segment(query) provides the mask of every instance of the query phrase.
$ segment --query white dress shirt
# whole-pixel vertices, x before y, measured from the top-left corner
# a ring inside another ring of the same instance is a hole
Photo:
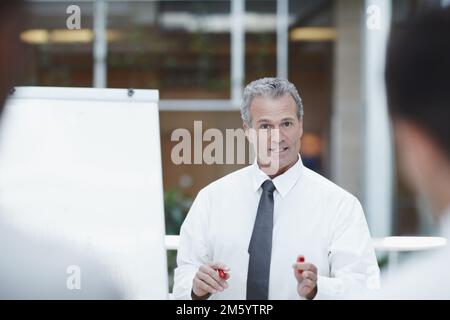
[[[300,158],[289,170],[273,179],[276,190],[274,194],[274,217],[272,251],[269,285],[269,299],[301,299],[297,292],[297,283],[292,266],[296,261],[297,255],[305,255],[305,262],[313,263],[318,269],[318,292],[315,299],[323,298],[327,299],[340,298],[347,294],[356,290],[365,290],[368,277],[378,277],[379,271],[368,228],[361,205],[355,197],[318,174],[304,167]],[[269,178],[256,163],[234,172],[210,184],[199,192],[181,228],[173,294],[176,299],[191,299],[192,283],[199,266],[212,261],[225,263],[230,269],[229,287],[222,292],[211,295],[209,299],[246,299],[246,287],[249,257],[248,248],[262,191],[261,184]]]
[[[376,299],[421,299],[450,299],[450,244],[443,247],[413,255],[402,264],[394,274],[383,277],[382,288],[376,295]],[[450,206],[442,216],[440,223],[440,234],[449,241],[450,239]]]

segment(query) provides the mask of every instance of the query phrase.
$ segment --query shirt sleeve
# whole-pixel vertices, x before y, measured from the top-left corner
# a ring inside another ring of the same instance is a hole
[[[351,196],[350,200],[343,201],[338,208],[338,212],[332,225],[331,234],[331,239],[328,251],[328,256],[330,271],[330,276],[319,275],[317,282],[317,296],[313,299],[345,299],[367,294],[368,291],[379,289],[379,269],[370,234],[361,205],[355,197]]]
[[[185,220],[182,225],[180,232],[180,237],[179,246],[177,254],[177,267],[174,272],[174,280],[173,295],[175,299],[186,300],[192,300],[191,294],[193,281],[199,267],[203,264],[208,263],[211,259],[208,247],[207,234],[208,227],[207,204],[207,200],[203,190],[200,191],[190,209]]]

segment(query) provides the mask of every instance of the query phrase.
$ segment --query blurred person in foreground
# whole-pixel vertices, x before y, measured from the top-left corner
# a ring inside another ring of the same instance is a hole
[[[387,53],[386,72],[386,79],[388,102],[393,122],[399,160],[399,167],[407,181],[415,190],[426,198],[430,206],[430,213],[439,223],[442,235],[450,240],[450,62],[450,42],[448,38],[450,31],[450,9],[439,9],[411,19],[398,31],[391,35]],[[382,283],[381,298],[390,299],[450,299],[450,245],[443,248],[420,254],[412,258],[398,270],[399,272],[389,277],[389,281]]]
[[[104,267],[94,261],[94,257],[88,257],[81,250],[66,246],[61,244],[59,239],[52,239],[32,236],[17,230],[6,222],[2,215],[2,208],[0,203],[0,299],[116,299],[121,297],[120,293],[109,277]],[[0,2],[0,119],[8,92],[12,89],[21,72],[21,67],[24,63],[24,49],[20,41],[20,35],[26,16],[25,4],[21,1],[13,0],[5,0]],[[80,276],[79,289],[68,289],[79,286],[77,283],[71,283],[71,266],[77,266],[81,272]]]

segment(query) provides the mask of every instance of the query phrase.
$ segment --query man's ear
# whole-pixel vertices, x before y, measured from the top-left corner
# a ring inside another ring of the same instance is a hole
[[[256,140],[256,136],[255,135],[256,133],[252,127],[249,127],[247,123],[243,122],[243,127],[245,134],[246,137],[249,142],[249,143],[253,144]]]
[[[420,192],[424,184],[428,184],[424,181],[429,179],[426,177],[432,175],[430,169],[437,166],[438,158],[436,151],[437,150],[434,143],[427,133],[420,127],[411,121],[402,119],[394,119],[395,136],[396,144],[396,149],[399,160],[399,168],[406,180],[413,186],[415,190]]]
[[[300,139],[303,135],[303,131],[304,133],[303,128],[303,119],[301,116],[299,119],[300,135]]]
[[[413,122],[408,120],[394,120],[395,136],[397,144],[397,149],[401,148],[406,149],[404,153],[408,152],[410,157],[415,157],[425,162],[421,164],[421,166],[439,162],[439,158],[446,158],[441,148],[426,130]]]
[[[243,127],[245,134],[248,140],[249,138],[249,128],[245,121],[243,123]]]
[[[421,149],[423,145],[429,145],[429,138],[425,135],[424,131],[412,122],[408,120],[398,119],[394,119],[395,136],[397,144],[400,148],[407,147],[411,152],[417,151],[415,146],[420,146]]]

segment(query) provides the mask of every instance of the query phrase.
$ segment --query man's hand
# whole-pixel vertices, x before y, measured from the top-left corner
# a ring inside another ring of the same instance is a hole
[[[228,280],[230,276],[228,273],[230,269],[222,263],[218,262],[212,262],[207,264],[201,265],[193,280],[192,295],[192,299],[206,299],[212,294],[225,290],[228,286],[226,280]],[[222,269],[225,273],[225,279],[222,279],[217,271],[218,269]]]
[[[316,266],[310,263],[302,262],[298,262],[293,265],[294,275],[298,283],[297,286],[297,291],[300,296],[310,300],[316,296],[317,292],[317,270]]]

